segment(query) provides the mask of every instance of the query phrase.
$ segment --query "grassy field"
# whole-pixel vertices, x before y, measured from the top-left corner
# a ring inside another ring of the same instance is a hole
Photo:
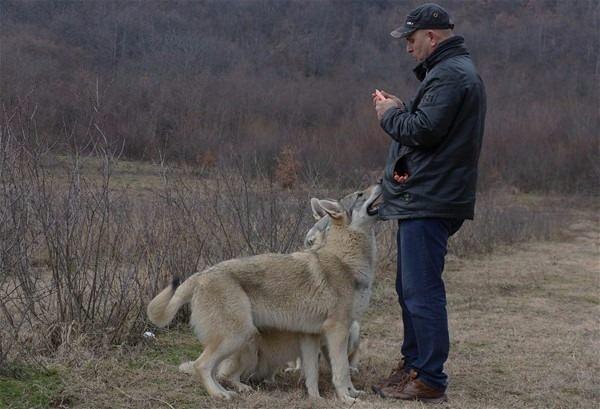
[[[468,258],[449,257],[445,273],[448,293],[452,346],[447,368],[450,378],[448,408],[597,408],[600,403],[600,374],[599,276],[599,230],[597,214],[580,210],[559,240],[530,242],[500,248],[490,254]],[[13,368],[12,377],[0,377],[0,407],[13,408],[48,407],[115,408],[341,408],[348,407],[335,399],[328,369],[321,369],[320,387],[324,400],[308,401],[298,374],[281,374],[274,385],[259,385],[254,392],[228,402],[220,402],[209,399],[200,384],[176,369],[179,363],[197,356],[201,350],[188,327],[182,326],[158,332],[155,338],[133,347],[121,347],[102,352],[92,352],[85,347],[85,339],[65,345],[54,358],[44,360],[48,371],[40,371],[39,366]],[[360,372],[354,376],[355,386],[367,392],[353,408],[421,408],[421,404],[384,400],[370,393],[370,385],[387,374],[398,358],[402,334],[400,316],[393,285],[393,273],[385,266],[379,271],[370,308],[362,322]]]

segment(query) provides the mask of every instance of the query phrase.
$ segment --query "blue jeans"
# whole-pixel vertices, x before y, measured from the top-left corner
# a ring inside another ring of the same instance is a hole
[[[443,366],[448,357],[449,341],[445,288],[442,275],[447,247],[448,238],[461,227],[463,219],[424,218],[426,219],[400,220],[397,236],[398,253],[397,265],[396,289],[402,310],[404,337],[401,351],[405,361],[405,368],[415,369],[419,374],[419,378],[430,386],[440,389],[445,389],[447,385],[447,376],[443,371]]]

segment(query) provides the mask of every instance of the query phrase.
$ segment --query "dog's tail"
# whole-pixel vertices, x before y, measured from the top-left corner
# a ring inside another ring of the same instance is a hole
[[[180,284],[179,278],[174,278],[171,284],[157,295],[149,304],[147,308],[147,314],[151,322],[160,327],[164,327],[170,323],[179,309],[191,299],[196,282],[196,273]]]

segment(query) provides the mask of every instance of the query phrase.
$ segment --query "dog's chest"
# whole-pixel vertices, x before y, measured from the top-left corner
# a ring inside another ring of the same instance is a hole
[[[368,307],[370,300],[376,267],[375,268],[376,260],[376,246],[373,234],[370,238],[370,260],[366,263],[369,263],[361,269],[356,277],[354,285],[353,315],[355,320],[359,320]]]
[[[374,274],[374,270],[359,273],[361,274],[361,279],[356,281],[354,286],[353,313],[353,318],[358,321],[364,313],[368,307],[370,300],[372,289]]]

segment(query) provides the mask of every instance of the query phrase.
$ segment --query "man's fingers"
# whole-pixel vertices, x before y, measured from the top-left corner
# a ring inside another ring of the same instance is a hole
[[[373,104],[376,104],[377,102],[382,100],[380,96],[379,96],[377,92],[378,91],[377,89],[375,93],[374,91],[371,95],[372,97]]]
[[[401,102],[400,98],[385,91],[381,90],[381,94],[386,98],[392,99],[397,102]]]

